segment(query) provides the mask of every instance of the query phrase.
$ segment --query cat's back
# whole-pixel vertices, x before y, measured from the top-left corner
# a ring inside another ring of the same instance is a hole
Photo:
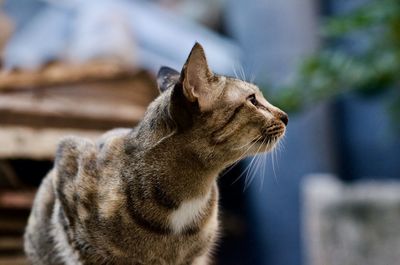
[[[52,226],[52,218],[55,201],[55,196],[52,183],[52,178],[54,174],[54,170],[51,170],[43,180],[39,188],[34,201],[32,210],[28,220],[28,224],[24,236],[24,248],[29,260],[33,264],[63,264],[58,262],[55,253],[54,244],[55,246],[55,241],[51,233],[49,232]]]
[[[196,259],[195,264],[206,264],[208,253],[216,239],[218,228],[218,189],[214,180],[211,189],[200,197],[185,200],[178,198],[179,192],[174,192],[174,186],[164,184],[158,185],[159,176],[165,177],[171,163],[163,164],[155,158],[157,154],[149,155],[135,137],[135,129],[116,129],[106,133],[96,141],[75,137],[68,137],[61,141],[57,150],[54,167],[42,182],[35,200],[25,235],[25,250],[32,264],[52,265],[73,264],[189,264]],[[169,148],[159,152],[169,153]],[[168,191],[167,197],[162,191]],[[177,177],[171,174],[171,179]]]
[[[79,264],[78,258],[71,247],[67,237],[68,231],[68,226],[61,221],[64,212],[60,210],[60,199],[69,199],[67,198],[60,198],[60,194],[70,194],[72,201],[76,200],[76,193],[82,196],[86,193],[71,189],[71,188],[78,177],[84,173],[89,173],[90,177],[96,178],[98,173],[93,171],[93,165],[96,163],[105,163],[110,162],[112,156],[114,157],[122,152],[123,138],[133,129],[115,129],[107,132],[95,141],[79,137],[67,137],[60,141],[57,149],[54,167],[43,180],[36,195],[25,232],[24,239],[24,248],[29,260],[33,264],[50,264],[54,265],[63,264]],[[88,185],[82,188],[86,190],[91,190],[90,184],[96,185],[95,183],[84,181]],[[66,190],[61,190],[63,186]],[[60,190],[55,189],[59,186]],[[61,178],[63,183],[60,183]]]

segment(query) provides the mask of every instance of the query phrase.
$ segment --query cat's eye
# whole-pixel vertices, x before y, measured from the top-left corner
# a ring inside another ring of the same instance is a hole
[[[251,94],[251,95],[247,97],[247,101],[248,100],[255,106],[259,105],[258,104],[258,100],[257,102],[256,96],[255,94]]]

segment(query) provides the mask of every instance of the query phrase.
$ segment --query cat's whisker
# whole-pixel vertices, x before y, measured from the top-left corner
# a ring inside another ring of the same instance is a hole
[[[259,140],[263,137],[261,136],[257,136],[259,137],[256,137],[244,145],[233,149],[234,150],[240,150],[246,147],[251,144],[252,145],[253,145]]]
[[[239,78],[237,74],[235,63],[232,67],[233,72],[235,76],[235,78]]]
[[[249,152],[251,148],[258,143],[259,144],[260,144],[259,140],[264,136],[260,136],[256,137],[250,141],[242,147],[240,149],[238,148],[234,150],[238,150],[243,149],[247,146],[249,147],[241,154],[239,159],[243,159],[244,157],[248,155],[248,150]]]
[[[255,160],[256,155],[252,157],[250,162],[242,172],[232,183],[233,184],[237,182],[247,171],[251,166],[253,162],[254,158]]]
[[[239,163],[242,159],[248,155],[248,153],[252,147],[256,144],[259,139],[261,139],[262,136],[259,136],[251,141],[250,144],[251,144],[250,147],[249,146],[247,150],[242,153],[235,163],[233,163],[227,171],[225,171],[223,175],[227,174],[231,169]],[[234,180],[231,185],[232,185],[237,182],[240,178],[240,176]],[[245,169],[244,172],[246,171]]]
[[[242,70],[242,66],[240,64],[239,69],[240,79],[245,80],[243,74]]]
[[[263,154],[259,154],[258,156],[257,154],[257,158],[254,164],[254,166],[249,173],[250,178],[249,179],[247,187],[247,189],[258,175],[259,177],[261,165],[263,156]],[[261,174],[263,174],[262,171]]]
[[[240,156],[238,159],[238,161],[239,161],[244,158],[244,157],[248,155],[248,153],[252,147],[256,144],[258,140],[260,140],[262,136],[258,137],[253,140],[249,143],[250,145]]]
[[[275,169],[276,154],[276,150],[278,149],[274,148],[271,153],[271,158],[272,168],[274,176],[274,179],[277,184],[278,182],[277,175]]]
[[[249,165],[250,167],[248,169],[245,179],[245,184],[243,192],[244,191],[245,191],[251,182],[250,180],[249,182],[249,172],[251,172],[253,163],[255,158],[257,158],[258,155],[255,155],[251,161]],[[263,145],[262,146],[261,144],[257,150],[256,154],[258,154],[259,151]],[[250,178],[251,181],[254,178]],[[264,141],[263,142],[264,144]],[[245,171],[246,173],[246,170]]]
[[[284,149],[284,138],[282,138],[277,144],[272,153],[273,156],[274,154],[274,159],[276,164],[277,165],[275,166],[279,168],[279,159],[280,155]],[[275,173],[275,177],[277,176]]]
[[[279,145],[280,151],[285,151],[286,144],[285,146],[286,138],[286,133],[281,139],[279,143],[281,144]]]
[[[254,73],[253,72],[250,76],[250,81],[249,79],[250,83],[254,83],[256,77]]]
[[[279,182],[277,181],[277,177],[275,169],[275,162],[276,158],[275,157],[276,147],[277,145],[276,140],[273,140],[269,139],[268,141],[268,145],[269,145],[271,149],[269,153],[266,155],[266,159],[265,163],[267,164],[267,158],[271,159],[269,160],[271,165],[273,174],[274,176],[275,182]],[[265,167],[265,172],[267,169],[267,167]],[[271,146],[274,144],[275,141],[275,146]]]
[[[268,155],[266,154],[261,154],[263,155],[262,164],[263,162],[262,167],[262,171],[263,169],[260,184],[260,189],[259,191],[261,192],[264,185],[265,174],[266,172],[267,167],[266,162],[267,164],[267,159]],[[267,143],[268,146],[270,144],[268,143]],[[267,141],[269,142],[269,140]]]
[[[254,163],[249,169],[246,174],[244,188],[243,187],[243,192],[247,190],[247,189],[250,185],[251,181],[252,180],[254,175],[252,174],[251,173],[254,168],[254,164],[255,165],[258,158],[258,156],[255,156],[256,159],[255,159]]]
[[[266,168],[266,154],[262,153],[264,154],[260,154],[261,163],[260,167],[262,170],[260,178],[260,190],[259,190],[261,193],[264,183]]]
[[[266,167],[267,169],[266,164],[267,155],[265,154],[263,154],[263,161],[262,159],[263,165],[262,167],[263,173],[261,177],[260,185],[260,189],[259,191],[261,192],[263,188],[264,184],[265,177]]]
[[[252,75],[251,82],[253,83],[258,75],[259,75],[261,67],[260,68],[260,63],[255,61],[254,60],[252,66],[251,71]]]
[[[251,149],[257,142],[259,140],[263,137],[261,136],[257,136],[259,137],[256,137],[241,147],[240,148],[236,148],[233,150],[238,150],[246,148],[248,145],[248,147],[239,157],[236,161],[229,166],[229,169],[225,170],[221,177],[224,176],[234,168],[242,159],[248,155],[248,153]],[[235,181],[230,184],[232,185],[238,180],[236,179]]]
[[[257,159],[257,155],[254,155],[249,165],[249,167],[247,171],[246,170],[245,181],[243,191],[244,192],[247,188],[249,184],[249,173],[253,168],[253,164],[256,160]]]
[[[246,78],[245,72],[243,66],[244,65],[240,65],[240,69],[241,77],[242,80],[247,81]]]
[[[283,144],[280,140],[277,145],[276,152],[275,150],[277,161],[278,163],[280,155],[282,153],[283,149]]]

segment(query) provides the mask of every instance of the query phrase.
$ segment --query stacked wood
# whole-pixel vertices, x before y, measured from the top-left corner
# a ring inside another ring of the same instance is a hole
[[[98,138],[104,131],[98,130],[86,130],[70,128],[61,129],[59,128],[34,128],[27,126],[20,126],[8,125],[0,127],[0,158],[14,159],[18,158],[41,159],[47,159],[51,160],[54,156],[55,150],[58,143],[63,137],[70,135],[78,135],[85,138],[94,139]]]
[[[23,251],[23,234],[26,224],[34,193],[31,191],[26,192],[20,191],[17,192],[13,191],[0,191],[0,265],[18,265],[27,264]]]
[[[0,209],[19,209],[26,210],[31,208],[36,191],[34,190],[24,190],[16,191],[6,190],[2,190],[4,191],[0,191]]]
[[[82,135],[88,137],[96,137],[106,130],[117,127],[133,127],[141,120],[148,105],[158,94],[154,77],[147,72],[129,68],[119,64],[107,62],[92,62],[85,65],[75,66],[56,63],[49,65],[39,71],[27,72],[14,71],[8,72],[0,72],[0,158],[50,158],[54,155],[55,146],[59,139],[68,134]]]
[[[109,61],[94,61],[79,65],[71,64],[67,64],[58,62],[50,63],[41,69],[29,71],[21,71],[17,69],[0,72],[0,90],[15,90],[27,88],[52,87],[59,85],[67,85],[95,81],[109,81],[118,80],[126,78],[132,78],[139,71],[137,70],[122,64]]]

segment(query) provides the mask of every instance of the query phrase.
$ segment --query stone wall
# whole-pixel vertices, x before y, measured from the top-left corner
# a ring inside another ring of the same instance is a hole
[[[353,184],[345,184],[330,176],[322,175],[310,176],[303,184],[304,206],[304,241],[307,248],[307,264],[314,265],[389,265],[400,264],[400,182],[365,182]]]

